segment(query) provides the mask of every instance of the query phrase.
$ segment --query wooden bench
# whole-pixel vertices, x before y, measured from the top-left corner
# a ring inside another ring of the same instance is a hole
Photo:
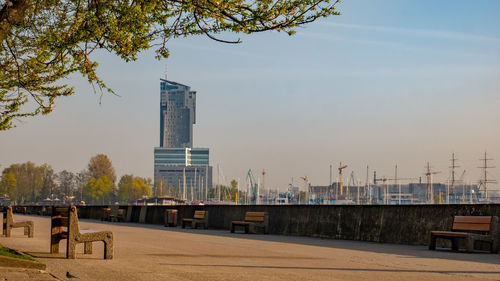
[[[495,254],[498,250],[498,244],[499,234],[498,217],[494,216],[455,216],[453,222],[452,231],[431,231],[430,233],[429,250],[435,250],[437,237],[438,238],[451,240],[453,251],[458,251],[459,247],[458,240],[465,239],[465,247],[467,252],[472,252],[474,249],[474,245],[475,241],[483,241],[488,242],[491,246],[490,251]]]
[[[2,222],[3,229],[3,233],[6,237],[10,237],[11,236],[11,232],[13,228],[19,228],[23,227],[24,229],[24,235],[28,235],[29,238],[33,238],[34,232],[34,225],[33,221],[24,220],[20,220],[14,221],[12,207],[4,207],[3,210],[3,224]]]
[[[208,211],[195,211],[193,218],[183,218],[182,223],[182,228],[185,228],[185,226],[187,223],[191,223],[191,227],[194,229],[196,229],[198,225],[203,225],[205,229],[208,229]]]
[[[245,233],[256,233],[256,228],[261,228],[266,235],[268,232],[269,227],[268,218],[268,214],[264,212],[246,212],[244,221],[232,221],[231,224],[231,232],[234,233],[237,226],[240,227],[244,227]]]
[[[70,207],[53,207],[51,221],[51,238],[50,253],[59,253],[59,242],[64,239],[67,239],[66,258],[71,259],[76,259],[76,245],[80,243],[84,243],[84,254],[92,254],[92,242],[100,241],[104,241],[104,259],[113,259],[113,233],[110,231],[101,231],[88,229],[84,230],[80,230],[78,220],[77,209],[74,205]]]

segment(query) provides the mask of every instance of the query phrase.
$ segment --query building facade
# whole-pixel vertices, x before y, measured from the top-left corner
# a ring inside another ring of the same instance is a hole
[[[190,87],[176,82],[161,79],[160,90],[160,147],[166,147],[189,148],[193,146],[193,126],[196,121],[196,107],[196,92],[190,90]]]
[[[179,83],[163,79],[160,79],[160,146],[154,148],[154,175],[156,186],[177,190],[177,196],[185,200],[192,201],[202,201],[207,199],[206,196],[208,188],[212,187],[212,168],[210,165],[208,148],[193,148],[193,126],[196,121],[196,91],[191,91],[190,87]]]

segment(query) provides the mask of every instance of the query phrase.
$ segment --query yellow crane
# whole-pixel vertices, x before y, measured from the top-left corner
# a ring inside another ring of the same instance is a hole
[[[339,175],[340,195],[343,195],[343,177],[342,179],[343,171],[342,173],[343,169],[344,169],[348,167],[347,165],[342,165],[342,162],[340,162],[340,164],[338,168],[339,172]]]

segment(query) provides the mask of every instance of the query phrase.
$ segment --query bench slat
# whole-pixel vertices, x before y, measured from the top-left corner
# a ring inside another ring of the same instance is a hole
[[[194,219],[204,219],[205,217],[205,211],[195,211],[194,215]]]
[[[454,219],[454,223],[477,223],[482,224],[480,223],[486,224],[490,224],[492,220],[492,217],[490,216],[455,216]]]
[[[436,236],[454,237],[467,237],[468,233],[464,232],[459,232],[441,231],[431,231],[432,234]]]
[[[68,216],[69,210],[69,208],[55,208],[55,212],[58,214]]]
[[[264,217],[245,217],[245,221],[258,222],[264,222]]]
[[[85,229],[81,230],[80,231],[81,234],[88,233],[101,232],[101,230]]]
[[[258,222],[264,222],[266,213],[264,212],[246,212],[245,217],[245,221]]]
[[[480,223],[482,224],[472,223],[454,223],[452,229],[455,230],[460,230],[479,231],[490,231],[490,223],[486,224]]]
[[[246,212],[246,216],[257,216],[255,217],[265,216],[265,213],[263,212]]]
[[[55,227],[68,227],[69,221],[69,219],[64,217],[61,218],[55,217],[56,218],[52,218],[52,226]]]
[[[251,222],[243,221],[232,221],[232,224],[241,225],[249,225],[250,223]]]

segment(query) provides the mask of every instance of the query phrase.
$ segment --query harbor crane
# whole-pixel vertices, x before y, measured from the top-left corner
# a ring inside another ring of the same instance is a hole
[[[249,169],[247,173],[247,181],[248,181],[250,186],[249,190],[252,196],[252,203],[254,203],[258,204],[258,202],[257,202],[259,194],[258,193],[258,186],[256,182],[251,169]],[[248,197],[248,194],[247,195]]]
[[[442,172],[438,171],[431,171],[430,165],[427,161],[426,172],[425,174],[427,178],[427,186],[428,202],[430,202],[430,204],[434,204],[433,190],[432,179],[432,175],[438,174]]]
[[[347,165],[342,165],[342,162],[340,162],[340,164],[338,168],[339,172],[339,179],[340,191],[340,195],[343,195],[343,178],[342,180],[343,171],[342,173],[343,169],[344,169],[348,167]]]
[[[307,200],[307,204],[309,204],[309,184],[308,177],[306,176],[301,176],[300,178],[304,180],[305,186],[305,197],[306,197],[305,199]],[[300,195],[299,197],[299,202],[300,200]]]

